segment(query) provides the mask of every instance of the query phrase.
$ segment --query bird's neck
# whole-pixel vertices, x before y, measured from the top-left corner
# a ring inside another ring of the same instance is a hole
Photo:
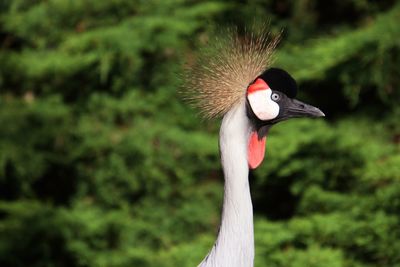
[[[233,266],[248,267],[253,266],[254,254],[253,213],[248,177],[249,169],[248,167],[247,154],[250,131],[250,123],[246,115],[244,104],[240,104],[225,115],[220,130],[220,145],[221,159],[225,178],[224,193],[224,198],[221,223],[217,240],[212,250],[209,255],[204,261],[209,263],[200,266],[218,266],[223,267],[228,266],[235,267]]]

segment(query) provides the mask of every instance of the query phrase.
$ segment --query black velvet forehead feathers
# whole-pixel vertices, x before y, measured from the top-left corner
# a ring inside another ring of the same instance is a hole
[[[281,92],[285,94],[290,98],[294,98],[296,96],[297,92],[297,84],[296,82],[290,74],[283,70],[278,68],[270,68],[267,70],[258,77],[262,79],[269,85],[269,86],[272,90],[276,90]]]

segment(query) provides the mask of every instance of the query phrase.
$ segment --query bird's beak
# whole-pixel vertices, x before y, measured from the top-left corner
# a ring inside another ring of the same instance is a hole
[[[325,115],[320,109],[295,99],[284,96],[283,101],[280,102],[279,105],[280,110],[278,116],[274,119],[266,121],[259,121],[261,120],[256,121],[258,137],[260,140],[268,134],[270,127],[279,122],[287,120],[292,118],[311,117],[311,118],[316,117],[324,117]],[[251,111],[251,108],[247,109]]]
[[[320,109],[313,106],[300,101],[296,99],[291,99],[289,98],[283,110],[282,114],[280,114],[281,119],[285,120],[290,118],[311,117],[324,117],[325,115]]]

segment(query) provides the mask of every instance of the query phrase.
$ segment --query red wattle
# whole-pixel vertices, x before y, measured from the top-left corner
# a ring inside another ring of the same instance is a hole
[[[257,132],[252,132],[249,140],[248,149],[248,164],[250,169],[254,169],[258,167],[261,163],[263,160],[265,153],[266,136],[259,140]]]

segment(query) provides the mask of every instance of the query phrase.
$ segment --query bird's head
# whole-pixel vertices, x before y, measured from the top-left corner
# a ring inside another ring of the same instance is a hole
[[[254,169],[261,163],[264,157],[266,136],[270,127],[278,122],[292,118],[301,117],[320,117],[324,115],[319,109],[295,99],[297,88],[296,81],[284,70],[270,67],[273,61],[273,54],[281,35],[273,36],[272,37],[267,30],[259,32],[248,32],[243,35],[236,32],[231,31],[209,43],[209,49],[205,49],[200,52],[199,57],[195,64],[188,68],[185,74],[184,97],[196,106],[207,119],[225,115],[230,111],[241,105],[245,105],[245,112],[251,126],[251,133],[248,144],[248,159],[249,167]]]
[[[265,138],[271,126],[277,123],[291,118],[308,117],[321,117],[325,116],[321,110],[315,107],[300,101],[294,98],[297,93],[297,84],[293,77],[284,70],[276,68],[270,68],[257,77],[247,88],[246,97],[246,112],[248,117],[251,122],[253,129],[249,143],[249,153],[248,155],[250,168],[256,168],[263,160],[265,149]]]
[[[305,117],[319,117],[324,116],[324,113],[319,109],[308,104],[302,102],[294,98],[297,93],[297,84],[290,74],[281,69],[275,68],[270,68],[258,77],[248,86],[246,103],[247,107],[247,114],[259,132],[260,137],[263,137],[263,128],[265,129],[278,122],[292,118]]]

